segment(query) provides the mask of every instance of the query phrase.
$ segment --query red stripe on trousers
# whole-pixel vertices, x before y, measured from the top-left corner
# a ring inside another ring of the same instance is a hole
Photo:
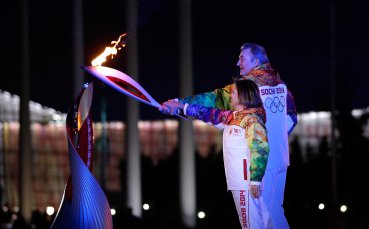
[[[247,160],[245,159],[243,159],[243,164],[244,176],[244,180],[247,180]]]

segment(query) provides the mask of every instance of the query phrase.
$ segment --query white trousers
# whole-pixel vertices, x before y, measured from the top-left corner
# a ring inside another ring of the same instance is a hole
[[[269,215],[265,214],[267,210],[262,197],[257,199],[252,197],[250,190],[231,190],[235,204],[236,209],[238,213],[240,223],[242,228],[255,229],[264,229],[268,228],[266,223],[271,221],[268,219]]]
[[[263,199],[270,215],[271,222],[272,228],[277,229],[290,229],[286,218],[284,214],[283,204],[285,187],[287,171],[287,167],[278,167],[280,168],[267,169],[264,175],[263,180],[263,189],[261,193],[261,196]]]

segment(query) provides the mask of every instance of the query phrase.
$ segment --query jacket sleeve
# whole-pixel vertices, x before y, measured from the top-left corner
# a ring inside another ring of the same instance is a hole
[[[226,110],[232,110],[231,108],[230,99],[231,91],[235,85],[231,84],[219,89],[217,89],[211,92],[208,92],[196,95],[186,97],[182,99],[177,100],[183,104],[187,103],[189,104],[193,104],[202,105],[202,106],[214,108]]]
[[[267,136],[267,132],[265,127],[256,117],[252,117],[248,122],[246,129],[246,138],[248,146],[250,150],[250,177],[251,185],[260,185],[266,169],[269,155],[269,146]]]
[[[212,125],[222,127],[223,125],[226,121],[228,116],[232,115],[232,111],[213,108],[203,106],[196,104],[186,104],[184,110],[185,115],[198,119]]]
[[[297,113],[295,105],[294,100],[292,93],[288,90],[287,97],[287,115],[288,115],[287,119],[288,135],[290,135],[297,124],[298,120],[297,117]]]

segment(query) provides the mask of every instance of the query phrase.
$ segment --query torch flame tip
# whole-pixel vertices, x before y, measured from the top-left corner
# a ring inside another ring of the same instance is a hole
[[[111,41],[112,47],[106,47],[103,53],[102,53],[91,62],[92,66],[100,66],[106,61],[106,57],[111,56],[111,59],[115,58],[114,57],[114,55],[116,55],[118,50],[121,50],[121,48],[126,46],[126,42],[124,40],[120,40],[123,38],[121,37],[125,37],[127,33],[123,33],[125,34],[120,35],[117,41]]]

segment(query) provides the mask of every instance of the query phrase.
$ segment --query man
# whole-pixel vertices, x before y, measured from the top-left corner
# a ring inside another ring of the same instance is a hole
[[[284,214],[283,203],[284,194],[287,171],[289,164],[289,152],[288,137],[297,123],[297,114],[292,94],[287,89],[286,85],[280,78],[278,72],[272,68],[264,48],[257,44],[247,43],[241,46],[241,50],[237,64],[240,69],[240,78],[253,80],[258,85],[260,93],[266,113],[267,118],[266,125],[270,150],[267,168],[263,180],[261,196],[264,200],[268,210],[265,214],[270,214],[270,218],[265,216],[267,226],[277,229],[281,229],[290,228]],[[209,107],[213,107],[221,109],[234,110],[230,102],[232,92],[234,85],[232,84],[221,89],[217,89],[212,92],[187,97],[183,99],[179,99],[180,103],[199,104]],[[166,102],[158,109],[164,113],[174,114],[176,112],[176,107],[171,107],[170,103]]]

